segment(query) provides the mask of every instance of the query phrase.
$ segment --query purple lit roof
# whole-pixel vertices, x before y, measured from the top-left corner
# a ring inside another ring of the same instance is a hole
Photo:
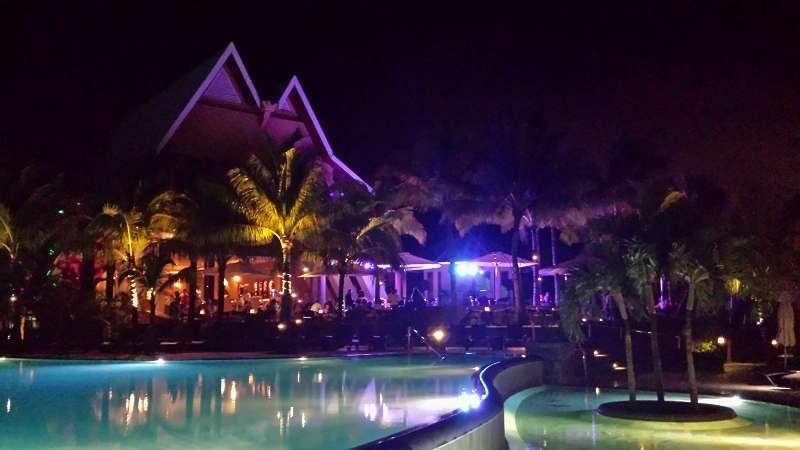
[[[232,41],[224,49],[145,104],[122,124],[112,136],[112,145],[121,151],[150,152],[174,151],[202,158],[223,159],[239,159],[250,153],[259,153],[271,140],[279,142],[291,136],[299,136],[296,146],[302,151],[312,151],[315,147],[322,157],[328,160],[334,171],[361,183],[371,190],[369,185],[336,156],[297,77],[293,76],[276,105],[262,101]]]

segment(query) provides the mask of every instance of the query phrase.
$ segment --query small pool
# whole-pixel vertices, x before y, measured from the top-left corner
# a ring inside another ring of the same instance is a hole
[[[475,368],[492,361],[484,356],[450,356],[443,361],[427,356],[401,356],[291,359],[145,362],[87,362],[8,359],[0,362],[0,449],[71,448],[121,448],[202,449],[206,448],[319,449],[349,448],[437,418],[441,414],[463,406],[472,390],[471,375]]]
[[[588,390],[580,388],[543,387],[526,390],[510,398],[506,403],[506,431],[511,449],[642,449],[767,449],[800,448],[800,409],[772,404],[745,400],[734,397],[701,397],[701,402],[721,404],[734,408],[739,417],[733,420],[710,423],[681,424],[638,421],[628,421],[600,416],[593,411],[602,402],[627,400],[627,391],[598,389]],[[666,395],[669,400],[688,400],[687,395]],[[656,399],[652,392],[640,392],[641,399]]]

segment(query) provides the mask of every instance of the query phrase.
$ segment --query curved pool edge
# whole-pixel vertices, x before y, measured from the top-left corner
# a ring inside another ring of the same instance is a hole
[[[505,429],[505,401],[516,393],[543,384],[543,364],[541,360],[521,357],[491,363],[481,369],[473,380],[475,387],[481,398],[481,402],[477,407],[467,411],[459,410],[443,415],[437,422],[403,431],[354,448],[361,450],[411,449],[480,450],[499,450],[508,448]]]
[[[729,396],[734,395],[743,399],[791,407],[800,408],[800,392],[790,389],[777,386],[761,385],[745,385],[738,383],[718,383],[711,385],[698,385],[698,395],[719,396]],[[665,392],[689,395],[688,387],[668,383],[665,387]],[[615,386],[608,382],[594,383],[590,386],[605,389],[625,389],[625,385]],[[588,385],[574,383],[565,383],[558,386],[584,388]],[[655,391],[653,386],[646,384],[638,386],[640,391]]]

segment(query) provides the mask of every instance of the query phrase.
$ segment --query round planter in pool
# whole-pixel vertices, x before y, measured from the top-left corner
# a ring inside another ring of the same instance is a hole
[[[667,422],[704,422],[719,421],[735,419],[737,416],[734,410],[725,406],[701,403],[696,405],[688,402],[667,401],[663,402],[653,401],[619,401],[599,404],[597,413],[604,416],[622,419]]]

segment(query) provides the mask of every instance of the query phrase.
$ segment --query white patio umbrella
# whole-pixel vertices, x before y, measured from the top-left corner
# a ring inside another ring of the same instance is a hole
[[[789,347],[794,347],[796,344],[796,339],[794,327],[794,312],[792,304],[793,298],[789,292],[784,291],[779,295],[778,322],[778,333],[776,337],[778,344],[784,346],[784,354],[783,354],[785,366],[787,365],[788,354],[786,350]]]
[[[502,252],[493,252],[471,260],[464,263],[475,266],[493,269],[492,276],[492,284],[495,299],[498,299],[500,294],[500,268],[513,268],[513,260],[510,254]],[[534,265],[534,262],[518,256],[518,264],[520,268]]]

